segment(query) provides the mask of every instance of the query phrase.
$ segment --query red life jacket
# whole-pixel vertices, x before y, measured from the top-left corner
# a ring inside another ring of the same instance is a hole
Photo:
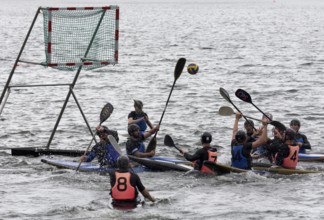
[[[218,156],[217,152],[216,152],[209,150],[208,151],[208,161],[210,161],[216,163],[217,161],[217,156]],[[201,170],[201,172],[206,173],[215,173],[215,172],[206,166],[204,165],[202,165]]]
[[[295,169],[297,165],[298,159],[299,146],[294,146],[288,145],[289,149],[290,149],[290,153],[289,153],[288,157],[284,158],[283,163],[283,167],[286,168],[291,169]]]
[[[135,187],[132,186],[130,182],[131,173],[129,172],[125,173],[121,173],[116,171],[115,173],[116,179],[115,185],[112,187],[111,194],[113,199],[118,200],[135,200]]]

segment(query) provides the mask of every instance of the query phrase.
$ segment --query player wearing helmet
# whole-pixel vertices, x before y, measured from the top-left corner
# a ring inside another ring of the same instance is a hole
[[[81,156],[80,160],[83,162],[90,162],[95,158],[97,157],[100,165],[101,166],[116,167],[116,163],[117,159],[120,155],[119,154],[113,147],[110,142],[108,138],[108,135],[113,135],[117,141],[119,140],[117,131],[110,130],[105,126],[98,126],[96,129],[96,133],[99,137],[100,138],[100,142],[99,142],[93,146],[90,152],[86,155]]]
[[[111,191],[110,193],[113,200],[112,205],[116,208],[135,208],[138,203],[140,202],[140,198],[138,196],[138,191],[146,198],[155,203],[155,200],[146,189],[142,183],[138,175],[135,173],[129,171],[129,160],[127,156],[120,156],[117,161],[117,170],[109,172],[110,178]]]
[[[213,171],[204,165],[203,166],[203,162],[207,160],[208,161],[216,162],[217,160],[217,149],[212,147],[211,146],[210,144],[212,140],[212,136],[209,132],[204,132],[201,137],[201,140],[202,148],[197,150],[193,155],[190,154],[182,150],[183,156],[189,161],[193,161],[194,168],[203,172],[208,173],[214,173]]]
[[[296,138],[295,140],[299,147],[300,147],[299,152],[300,153],[306,153],[306,149],[311,149],[311,145],[308,140],[306,136],[306,135],[303,134],[299,132],[299,130],[301,126],[300,121],[297,119],[293,119],[290,123],[290,128],[294,130],[296,133]]]
[[[135,111],[131,111],[128,116],[128,125],[136,124],[140,127],[140,131],[143,132],[145,132],[147,128],[147,124],[150,128],[151,129],[153,129],[153,126],[149,119],[148,115],[143,111],[143,102],[139,100],[134,100],[134,105]]]
[[[239,113],[236,113],[235,119],[232,136],[231,149],[232,159],[231,159],[233,168],[234,167],[244,169],[251,169],[251,165],[252,161],[251,154],[252,149],[255,149],[260,146],[266,143],[267,141],[267,125],[269,121],[266,117],[262,121],[264,127],[261,136],[259,137],[254,141],[249,140],[246,134],[243,130],[238,130],[238,125],[239,119],[243,116]]]
[[[128,130],[129,138],[127,139],[126,146],[126,150],[128,155],[133,155],[139,157],[151,157],[155,155],[155,150],[153,150],[149,152],[145,152],[145,146],[143,142],[146,138],[150,136],[159,130],[159,125],[158,125],[152,129],[147,132],[141,133],[140,128],[137,124],[132,124],[128,126]]]
[[[274,162],[276,166],[281,166],[285,168],[291,169],[295,169],[297,165],[298,159],[298,157],[299,147],[295,141],[296,137],[296,132],[292,129],[288,128],[280,134],[278,136],[282,138],[281,142],[278,141],[273,143],[269,145],[268,149],[271,153]]]

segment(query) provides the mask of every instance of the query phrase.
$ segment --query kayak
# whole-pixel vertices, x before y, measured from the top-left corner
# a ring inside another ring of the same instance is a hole
[[[41,162],[57,167],[57,168],[68,169],[76,170],[79,165],[80,162],[78,161],[57,160],[54,159],[41,159]],[[94,163],[82,162],[79,168],[79,171],[82,172],[102,172],[113,171],[116,169],[114,168],[104,167],[100,167],[98,163]],[[131,168],[134,170],[135,173],[140,172],[148,171],[146,167],[142,166],[136,166]]]
[[[320,162],[320,161],[324,162],[324,154],[310,154],[300,153],[298,154],[299,160],[300,161],[304,161],[313,162],[317,162],[315,161]]]
[[[251,172],[262,174],[267,173],[272,173],[288,175],[295,174],[303,174],[320,173],[320,171],[310,170],[292,169],[288,169],[280,167],[269,167],[269,165],[259,166],[252,166],[252,170],[247,170],[241,169],[218,163],[214,163],[209,161],[204,161],[204,165],[216,172],[218,175],[230,173],[245,173],[250,171]]]
[[[249,170],[246,170],[229,166],[227,165],[215,162],[208,161],[204,161],[203,164],[214,171],[217,175],[219,175],[231,173],[244,173],[248,171]]]
[[[137,163],[135,166],[131,166],[134,171],[135,172],[154,171],[166,171],[170,170],[181,171],[187,171],[189,166],[183,165],[189,161],[181,160],[176,158],[159,156],[150,158],[139,158],[132,156],[128,157]],[[60,160],[52,159],[41,159],[41,162],[60,168],[76,170],[79,165],[79,161]],[[112,171],[116,168],[104,167],[100,167],[98,163],[82,162],[79,168],[79,172],[97,172]]]
[[[280,167],[268,167],[270,168],[262,167],[252,167],[253,172],[254,171],[258,170],[259,171],[264,171],[272,173],[288,175],[295,174],[308,174],[315,173],[319,173],[322,171],[311,170],[293,169],[288,169]]]
[[[193,167],[189,165],[187,165],[188,163],[188,161],[184,161],[175,159],[172,159],[166,160],[166,158],[156,158],[140,158],[135,156],[129,155],[128,156],[131,160],[136,162],[148,168],[153,171],[179,171],[186,172],[194,169],[193,168]]]
[[[298,156],[298,161],[309,162],[324,162],[324,154],[316,153],[313,154],[309,153],[299,153]]]

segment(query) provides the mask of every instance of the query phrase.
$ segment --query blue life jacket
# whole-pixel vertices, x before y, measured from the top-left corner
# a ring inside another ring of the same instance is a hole
[[[113,165],[115,165],[117,161],[117,160],[120,155],[111,144],[107,144],[105,147],[106,152],[105,157],[105,159],[103,159],[107,162],[106,163]]]
[[[145,147],[144,142],[139,142],[139,144],[138,151],[142,153],[146,152],[145,151]]]
[[[305,148],[301,146],[299,150],[299,153],[306,153],[306,149]],[[297,142],[299,142],[304,143],[304,139],[301,137],[294,140]]]
[[[146,131],[147,127],[146,121],[144,120],[141,121],[136,123],[139,127],[141,129],[139,130],[143,132]]]
[[[243,145],[236,145],[238,146],[233,146],[232,151],[232,167],[234,167],[242,169],[250,169],[249,163],[247,158],[243,155]]]

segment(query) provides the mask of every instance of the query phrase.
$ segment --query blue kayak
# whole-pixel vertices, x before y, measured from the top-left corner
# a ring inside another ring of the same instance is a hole
[[[138,162],[144,159],[145,165],[140,162],[140,165],[132,166],[133,172],[156,171],[162,171],[169,170],[184,171],[189,168],[183,168],[182,164],[188,163],[188,161],[182,160],[176,158],[168,157],[157,156],[159,157],[145,158],[139,159]],[[53,159],[41,159],[41,162],[60,168],[76,170],[80,162],[78,161],[59,160]],[[116,169],[114,168],[100,167],[98,163],[94,163],[82,162],[79,168],[79,172],[97,172],[112,171]]]
[[[76,170],[79,165],[79,161],[56,160],[54,159],[41,159],[41,162],[57,167],[57,168],[68,169]],[[94,163],[82,162],[79,168],[79,171],[82,172],[99,172],[112,171],[116,169],[114,168],[100,167],[98,163]],[[131,168],[135,171],[133,172],[141,172],[149,170],[146,167],[142,166],[135,166],[137,167],[133,167]]]
[[[315,161],[320,162],[320,161],[324,162],[324,154],[316,154],[300,153],[298,154],[299,160],[300,161],[309,161],[307,162]]]

